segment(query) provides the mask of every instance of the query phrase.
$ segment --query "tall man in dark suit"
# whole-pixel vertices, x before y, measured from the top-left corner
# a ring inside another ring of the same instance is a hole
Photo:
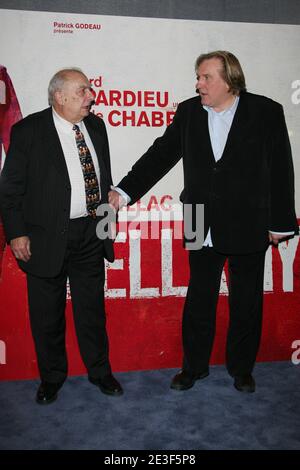
[[[229,292],[230,320],[227,338],[226,361],[229,374],[233,376],[236,389],[243,392],[255,392],[255,383],[252,373],[261,337],[264,268],[265,252],[270,242],[276,244],[283,238],[299,232],[294,207],[294,181],[291,151],[282,106],[268,98],[248,93],[246,89],[244,74],[237,58],[226,50],[200,55],[195,66],[197,76],[196,89],[200,96],[186,100],[179,105],[172,123],[136,163],[126,177],[119,183],[118,188],[126,192],[132,204],[142,196],[182,158],[184,171],[184,187],[180,200],[194,208],[198,204],[204,204],[204,242],[199,249],[192,249],[189,254],[190,268],[190,278],[183,316],[183,344],[184,354],[182,370],[174,377],[170,387],[176,390],[185,390],[191,388],[197,380],[209,375],[209,361],[214,340],[216,310],[222,270],[227,258],[229,265]],[[108,199],[116,210],[124,202],[117,191],[111,191]]]
[[[108,192],[112,183],[108,141],[105,126],[102,120],[89,111],[94,99],[88,78],[78,69],[64,69],[55,74],[49,84],[48,94],[50,107],[40,112],[30,115],[16,124],[12,129],[11,142],[1,177],[0,192],[1,210],[7,239],[21,268],[27,275],[28,297],[31,326],[36,350],[41,380],[36,399],[39,404],[47,404],[54,401],[67,376],[67,360],[65,346],[65,314],[67,277],[69,278],[75,325],[80,352],[91,382],[99,387],[102,392],[111,395],[121,395],[123,390],[112,374],[109,361],[108,342],[105,323],[104,296],[104,257],[110,261],[114,259],[112,240],[108,238],[100,241],[96,234],[96,226],[99,219],[96,212],[99,205],[107,202]]]

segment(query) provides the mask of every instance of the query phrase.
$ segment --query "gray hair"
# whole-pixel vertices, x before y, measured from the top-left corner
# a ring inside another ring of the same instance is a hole
[[[54,103],[54,96],[55,92],[60,91],[67,80],[70,72],[76,72],[81,74],[84,75],[84,74],[80,68],[72,67],[70,68],[66,68],[62,69],[55,73],[55,74],[51,79],[49,83],[48,90],[48,102],[51,107]]]

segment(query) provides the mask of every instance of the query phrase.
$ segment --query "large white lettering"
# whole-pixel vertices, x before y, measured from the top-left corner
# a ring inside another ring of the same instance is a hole
[[[171,229],[163,229],[162,232],[161,246],[162,250],[162,297],[171,296],[177,296],[182,297],[186,296],[187,288],[188,287],[182,286],[173,287],[173,261],[172,238],[173,233]]]
[[[297,248],[299,241],[299,237],[295,237],[287,242],[283,242],[279,244],[279,251],[282,262],[283,270],[283,291],[288,292],[293,292],[293,284],[294,280],[293,271],[293,266]]]
[[[115,247],[120,243],[128,243],[129,257],[129,262],[125,269],[123,259],[117,259],[112,263],[107,266],[107,275],[109,288],[105,287],[105,295],[109,298],[137,298],[166,297],[170,296],[185,297],[187,290],[187,285],[174,286],[174,266],[173,259],[177,256],[182,256],[182,252],[183,248],[173,248],[174,241],[178,236],[178,221],[175,221],[174,227],[164,228],[157,223],[155,233],[159,234],[155,249],[161,250],[161,264],[160,281],[159,285],[152,285],[146,287],[142,287],[142,278],[151,279],[151,275],[159,268],[151,262],[142,264],[143,249],[141,249],[141,240],[147,231],[137,225],[134,230],[129,230],[130,237],[124,232],[119,232],[115,243]],[[282,263],[282,290],[285,292],[294,292],[294,280],[293,267],[300,237],[296,237],[286,242],[279,243],[279,249],[280,259]],[[273,249],[270,245],[266,253],[264,284],[264,291],[270,293],[274,292],[273,277],[274,273],[273,266]],[[127,270],[126,277],[126,285],[119,286],[114,289],[109,280],[111,270]],[[228,295],[228,284],[226,271],[223,269],[220,285],[220,295]],[[186,259],[182,264],[182,270],[186,270],[188,275],[188,262]],[[150,235],[153,231],[148,230]]]
[[[129,265],[130,287],[130,298],[148,298],[159,297],[159,288],[155,287],[149,288],[141,288],[141,249],[140,245],[141,237],[141,230],[129,230]]]

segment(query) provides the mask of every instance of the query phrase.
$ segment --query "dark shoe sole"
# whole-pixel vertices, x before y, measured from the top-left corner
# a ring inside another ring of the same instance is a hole
[[[56,393],[51,399],[47,400],[38,400],[40,399],[36,398],[36,403],[40,405],[45,405],[52,404],[55,400],[56,402],[56,400],[58,396]]]
[[[182,391],[187,390],[193,387],[195,383],[194,381],[192,384],[191,382],[191,384],[187,386],[188,385],[175,384],[171,383],[170,388],[177,391]]]
[[[239,391],[239,392],[246,393],[254,393],[255,391],[255,387],[239,387],[235,385],[237,384],[234,384],[235,389]]]
[[[112,391],[114,392],[109,391],[106,389],[105,389],[99,385],[98,386],[102,393],[103,393],[110,396],[120,396],[124,394],[123,390],[117,391],[118,392]]]
[[[109,391],[105,388],[100,385],[98,380],[90,377],[88,377],[89,382],[98,387],[101,391],[103,393],[110,396],[119,396],[123,395],[124,391],[123,390],[117,391],[119,392]]]
[[[176,384],[171,383],[170,388],[177,391],[182,391],[187,390],[193,387],[196,381],[199,380],[206,378],[209,374],[208,370],[207,372],[205,372],[196,377],[195,380],[188,385],[178,384],[174,383]]]

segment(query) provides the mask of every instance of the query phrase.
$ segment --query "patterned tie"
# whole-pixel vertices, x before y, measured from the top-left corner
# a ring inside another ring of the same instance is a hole
[[[85,141],[83,133],[80,130],[78,125],[74,125],[73,129],[75,132],[75,139],[79,155],[82,170],[85,183],[86,202],[87,212],[92,218],[96,218],[96,210],[99,205],[100,201],[100,195],[98,179],[96,174],[95,169],[93,162],[92,157]]]

